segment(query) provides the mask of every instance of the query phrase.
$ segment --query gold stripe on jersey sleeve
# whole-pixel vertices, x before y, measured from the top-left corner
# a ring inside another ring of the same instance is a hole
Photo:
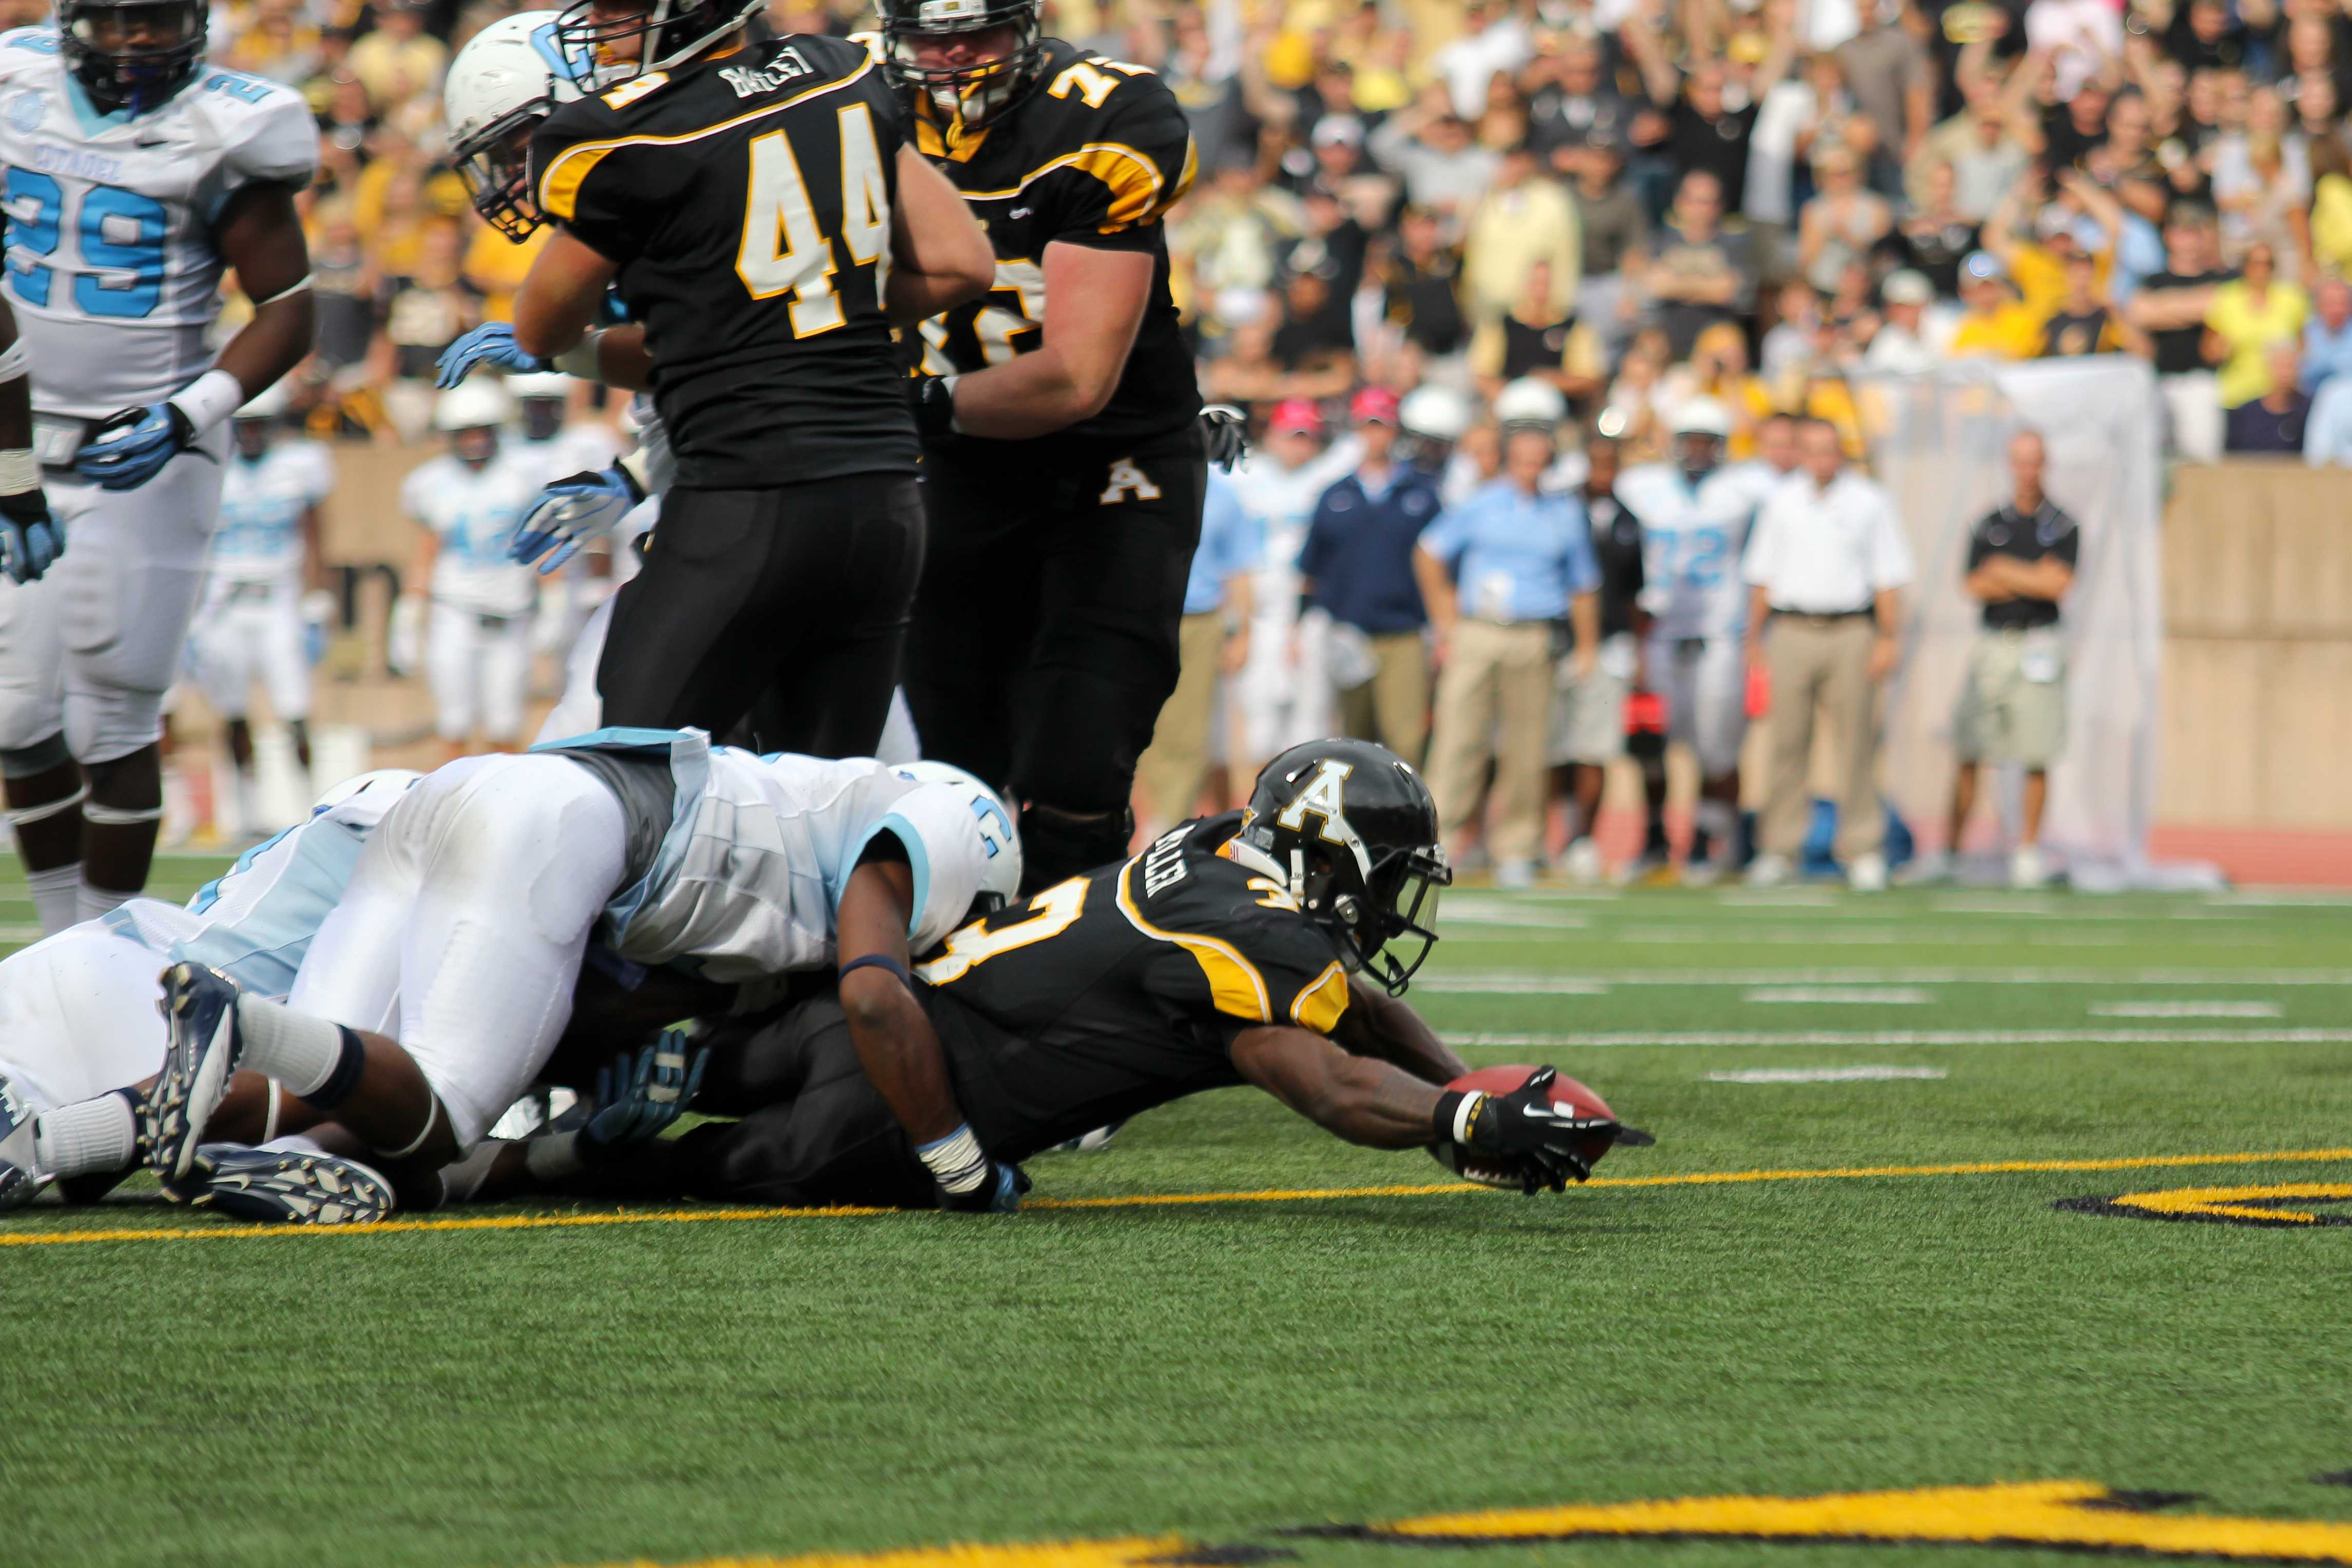
[[[1118,882],[1118,902],[1123,915],[1143,935],[1183,947],[1199,965],[1210,987],[1216,1010],[1256,1024],[1275,1021],[1264,977],[1236,948],[1218,938],[1162,929],[1145,919],[1133,898],[1131,883],[1140,862],[1139,856],[1122,868]]]
[[[1292,1022],[1327,1036],[1338,1026],[1350,1001],[1350,992],[1341,964],[1334,961],[1313,984],[1300,990],[1289,1009]]]
[[[1109,213],[1098,231],[1108,234],[1160,217],[1190,187],[1196,172],[1196,154],[1188,137],[1185,163],[1173,185],[1163,178],[1157,164],[1139,150],[1121,143],[1094,142],[1045,163],[1024,177],[1016,186],[996,191],[963,191],[967,202],[987,202],[1016,197],[1044,177],[1066,167],[1075,167],[1098,180],[1111,191],[1113,198]]]
[[[576,143],[557,155],[539,180],[538,204],[543,213],[568,222],[575,217],[579,191],[594,167],[612,152],[633,147],[686,144],[713,136],[784,110],[804,100],[856,84],[875,68],[877,62],[870,57],[853,73],[695,131],[676,135],[637,135]]]

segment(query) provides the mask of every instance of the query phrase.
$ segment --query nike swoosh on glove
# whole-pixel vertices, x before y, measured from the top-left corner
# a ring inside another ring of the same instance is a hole
[[[624,465],[616,464],[610,468],[576,474],[548,485],[519,525],[509,557],[521,565],[539,561],[538,571],[544,576],[560,569],[583,544],[609,531],[646,496],[645,490]]]
[[[173,457],[195,445],[195,430],[188,416],[174,403],[167,402],[121,410],[100,422],[89,439],[76,454],[72,465],[82,478],[111,492],[137,488],[156,476]]]
[[[11,580],[20,584],[37,580],[64,551],[64,525],[51,517],[43,492],[37,488],[12,495],[0,495],[0,565]]]
[[[488,322],[467,331],[449,345],[436,361],[436,387],[445,391],[457,387],[474,368],[486,363],[512,372],[535,373],[548,370],[547,362],[520,349],[515,340],[513,325],[509,322]]]

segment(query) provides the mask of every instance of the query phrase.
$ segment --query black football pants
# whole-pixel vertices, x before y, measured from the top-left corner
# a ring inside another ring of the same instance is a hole
[[[899,669],[909,605],[922,565],[924,525],[919,488],[911,476],[877,472],[759,490],[674,489],[666,496],[642,571],[619,591],[597,678],[605,726],[702,728],[722,738],[760,698],[762,747],[832,758],[870,755],[879,738]]]
[[[1182,599],[1201,523],[1207,472],[1199,434],[1191,426],[1147,445],[1040,461],[1041,443],[950,442],[925,454],[924,502],[929,523],[925,568],[908,640],[906,689],[925,756],[953,763],[1024,800],[1080,816],[1111,815],[1101,842],[1056,850],[1024,827],[1027,892],[1122,855],[1135,765],[1177,680]]]

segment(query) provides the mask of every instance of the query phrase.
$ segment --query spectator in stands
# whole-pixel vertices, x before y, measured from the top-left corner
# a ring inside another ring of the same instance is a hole
[[[1643,270],[1651,241],[1650,218],[1639,196],[1623,181],[1625,141],[1622,131],[1595,129],[1574,152],[1574,194],[1582,249],[1578,301],[1580,318],[1598,332],[1605,351],[1613,356],[1631,334],[1638,299],[1630,281]]]
[[[1797,253],[1798,266],[1805,280],[1822,293],[1834,293],[1846,265],[1869,255],[1893,226],[1892,211],[1885,199],[1864,186],[1861,162],[1850,148],[1833,145],[1818,152],[1811,165],[1818,192],[1800,211]]]
[[[1192,814],[1209,771],[1213,751],[1211,733],[1222,683],[1238,674],[1247,660],[1253,612],[1251,578],[1261,549],[1257,530],[1224,475],[1213,469],[1209,476],[1200,540],[1192,562],[1180,631],[1180,674],[1177,685],[1160,713],[1150,746],[1138,762],[1137,778],[1142,809],[1139,814],[1146,838]]]
[[[1342,395],[1357,378],[1353,337],[1344,298],[1337,297],[1331,283],[1337,267],[1325,257],[1317,257],[1318,264],[1291,273],[1282,287],[1282,314],[1269,345],[1271,357],[1284,371],[1283,396],[1321,401]]]
[[[1588,149],[1605,143],[1613,151],[1622,168],[1623,149],[1640,107],[1619,91],[1604,74],[1602,49],[1597,42],[1579,38],[1569,41],[1554,56],[1539,57],[1531,72],[1529,143],[1558,174],[1582,183],[1590,163],[1583,155]]]
[[[2280,277],[2291,283],[2302,279],[2310,248],[2308,213],[2312,192],[2309,162],[2300,140],[2290,142],[2285,134],[2286,110],[2274,93],[2263,90],[2251,96],[2245,130],[2221,137],[2212,150],[2212,195],[2221,214],[2223,255],[2242,256],[2257,242],[2270,248]]]
[[[2273,347],[2299,341],[2309,313],[2309,298],[2299,286],[2278,278],[2274,253],[2267,243],[2256,242],[2245,253],[2241,277],[2215,287],[2205,321],[2204,358],[2218,368],[2217,389],[2221,408],[2228,411],[2266,394],[2271,389]]]
[[[1559,308],[1548,261],[1538,259],[1527,267],[1520,298],[1509,313],[1481,325],[1472,341],[1468,360],[1481,395],[1491,401],[1505,384],[1530,375],[1556,386],[1579,413],[1602,391],[1606,378],[1606,364],[1599,335],[1572,310]]]
[[[378,112],[438,89],[449,56],[448,46],[425,31],[430,6],[425,0],[391,0],[374,9],[376,29],[360,37],[351,49],[347,68],[365,86],[369,99]]]
[[[2336,277],[2324,277],[2313,292],[2313,314],[2305,325],[2302,347],[2300,383],[2303,391],[2315,395],[2323,383],[2352,369],[2352,285]]]
[[[1432,359],[1459,352],[1468,340],[1468,327],[1457,295],[1459,265],[1454,254],[1443,244],[1440,217],[1432,208],[1408,207],[1399,218],[1398,243],[1388,255],[1382,273],[1386,320],[1401,330],[1405,340]]]
[[[1531,885],[1542,844],[1542,813],[1556,629],[1564,621],[1574,626],[1573,674],[1580,679],[1592,669],[1599,643],[1598,574],[1585,510],[1575,497],[1545,495],[1539,486],[1557,452],[1547,429],[1517,428],[1507,434],[1503,476],[1433,525],[1417,546],[1414,565],[1435,635],[1440,665],[1429,775],[1446,835],[1456,841],[1472,826],[1490,757],[1494,766],[1494,821],[1488,841],[1498,887]]]
[[[1927,207],[1929,172],[1940,162],[1954,170],[1951,209],[1968,222],[1982,223],[2031,162],[2041,138],[2022,106],[2002,91],[2000,81],[1981,72],[1963,77],[1967,108],[1932,129],[1906,167],[1906,184],[1914,203]]]
[[[1724,231],[1724,183],[1714,172],[1696,168],[1683,177],[1644,281],[1675,358],[1685,357],[1700,331],[1715,322],[1731,320],[1753,308],[1758,274],[1748,235]]]
[[[1926,373],[1942,362],[1942,356],[1929,346],[1924,329],[1926,311],[1934,299],[1934,289],[1924,275],[1907,268],[1889,274],[1881,287],[1883,308],[1880,321],[1867,341],[1863,357],[1864,369],[1876,372],[1904,374]]]
[[[2290,455],[2303,451],[2312,397],[2299,386],[2299,354],[2292,340],[2270,343],[2265,354],[2267,387],[2262,395],[2229,410],[2226,433],[2226,451],[2242,454]]]
[[[2076,520],[2052,501],[2042,486],[2048,455],[2040,434],[2022,429],[2010,441],[2011,499],[1978,521],[1970,533],[1962,588],[1982,605],[1980,632],[1971,651],[1952,727],[1957,766],[1944,849],[1923,855],[1906,881],[1946,881],[1975,802],[1980,765],[2013,765],[2024,769],[2021,831],[2010,863],[2011,885],[2036,888],[2047,879],[2040,844],[2049,768],[2060,754],[2064,736],[2064,650],[2058,632],[2060,602],[2071,585],[2081,543]]]
[[[2121,352],[2146,353],[2146,341],[2111,306],[2099,281],[2096,258],[2077,247],[2067,254],[2064,262],[2065,292],[2042,327],[2038,356],[2042,358],[2063,358]]]
[[[1955,204],[1957,178],[1950,162],[1938,160],[1927,165],[1921,183],[1922,189],[1899,227],[1899,241],[1910,267],[1921,273],[1942,297],[1955,297],[1959,291],[1958,269],[1962,261],[1979,247],[1981,220],[1963,215]]]
[[[1533,54],[1531,41],[1514,7],[1498,0],[1464,0],[1462,14],[1464,31],[1430,57],[1430,69],[1444,85],[1455,115],[1464,120],[1475,120],[1486,107],[1490,82],[1498,75],[1516,71]]]
[[[2312,467],[2336,465],[2352,466],[2352,375],[2331,377],[2314,398],[2307,415],[2304,448],[2305,464]]]
[[[1750,668],[1769,667],[1771,695],[1770,755],[1758,856],[1747,873],[1750,883],[1772,885],[1791,876],[1807,828],[1810,768],[1817,714],[1824,719],[1840,754],[1832,769],[1839,781],[1837,853],[1855,891],[1880,892],[1886,884],[1884,814],[1877,800],[1878,690],[1899,661],[1902,594],[1913,577],[1910,555],[1890,497],[1868,477],[1844,469],[1840,434],[1825,420],[1807,420],[1799,430],[1801,472],[1776,488],[1758,514],[1741,570],[1751,592],[1745,642]]]
[[[1428,622],[1412,561],[1416,542],[1442,511],[1436,476],[1395,458],[1399,399],[1382,387],[1360,390],[1349,409],[1363,455],[1354,472],[1336,481],[1319,498],[1298,560],[1302,595],[1331,616],[1334,650],[1331,665],[1342,731],[1352,737],[1378,740],[1418,768],[1427,735],[1430,681],[1424,630]]]
[[[1500,160],[1496,152],[1476,144],[1468,123],[1454,112],[1444,87],[1432,86],[1411,108],[1391,114],[1370,137],[1367,147],[1375,162],[1402,179],[1408,199],[1457,221],[1473,210],[1494,177]]]
[[[1934,67],[1926,48],[1906,26],[1907,6],[1862,4],[1863,29],[1835,48],[1846,82],[1861,111],[1872,121],[1878,146],[1906,164],[1927,138],[1935,112],[1936,89]]]
[[[1961,266],[1960,294],[1965,308],[1947,345],[1947,353],[1955,358],[1983,357],[2007,361],[2032,358],[2040,347],[2040,320],[2014,294],[2006,265],[1991,252],[1981,250],[1971,254]]]
[[[2222,447],[2223,422],[2216,376],[2202,350],[2206,318],[2212,308],[2216,289],[2235,276],[2219,263],[2217,226],[2209,210],[2181,200],[2169,208],[2164,231],[2165,269],[2146,278],[2126,308],[2126,319],[2148,338],[2148,350],[2168,413],[2170,444],[2186,461],[2203,463],[2217,461]]]
[[[1550,286],[1546,315],[1565,317],[1573,311],[1583,256],[1577,211],[1571,198],[1556,182],[1539,177],[1533,150],[1521,146],[1504,153],[1493,182],[1469,218],[1465,238],[1464,284],[1474,322],[1495,319],[1523,305],[1528,277],[1540,265]]]
[[[2312,141],[2307,148],[2314,176],[2314,192],[2309,224],[2315,266],[2322,275],[2352,276],[2352,150],[2348,150],[2341,128],[2336,135]]]

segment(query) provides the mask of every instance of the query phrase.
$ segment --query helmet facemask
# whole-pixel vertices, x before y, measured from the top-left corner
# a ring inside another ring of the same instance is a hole
[[[163,102],[195,74],[206,49],[208,10],[203,0],[143,0],[128,5],[64,2],[58,11],[60,47],[68,68],[101,112],[142,112]],[[131,35],[144,30],[152,37],[133,43]]]
[[[551,97],[515,109],[452,151],[456,166],[467,188],[475,211],[497,231],[518,243],[530,235],[544,220],[532,196],[528,166],[528,146],[531,135],[556,106]]]
[[[909,94],[921,114],[940,127],[948,144],[995,124],[1035,86],[1045,54],[1037,0],[909,0],[907,4],[884,6],[885,61],[892,80]],[[959,66],[925,66],[920,60],[925,41],[1006,30],[1010,46],[1001,55]]]
[[[1330,864],[1307,875],[1301,907],[1332,937],[1347,971],[1367,975],[1391,996],[1402,995],[1433,948],[1441,890],[1451,883],[1451,872],[1440,849],[1390,850],[1375,860],[1370,881],[1360,894],[1339,885],[1356,879],[1337,869],[1346,862],[1335,855]]]

